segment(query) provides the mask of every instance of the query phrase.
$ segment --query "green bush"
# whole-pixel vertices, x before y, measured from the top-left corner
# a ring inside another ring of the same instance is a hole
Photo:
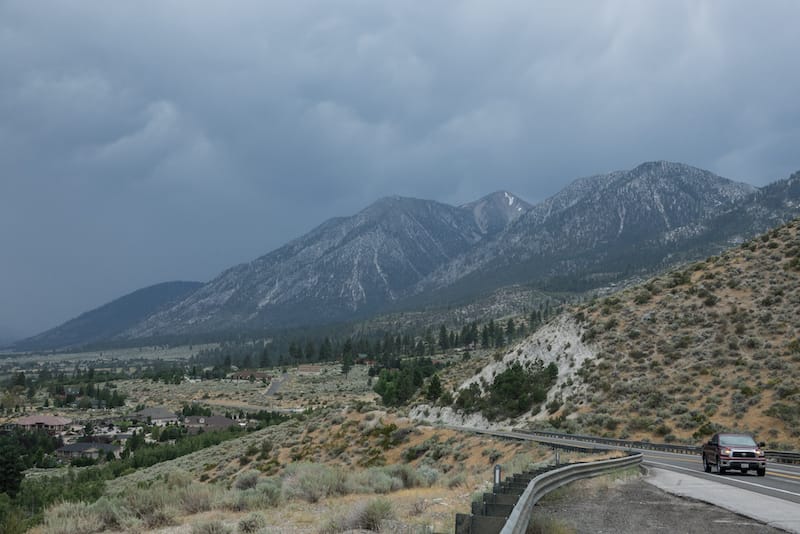
[[[556,381],[558,369],[554,362],[545,367],[540,359],[524,368],[519,362],[515,362],[512,366],[497,375],[489,389],[489,396],[483,403],[483,414],[491,420],[516,417],[532,409],[534,405],[542,402],[546,399],[547,393]]]

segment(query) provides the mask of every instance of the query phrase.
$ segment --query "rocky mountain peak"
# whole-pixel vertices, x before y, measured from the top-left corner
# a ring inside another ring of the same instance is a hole
[[[514,194],[507,191],[496,191],[476,201],[461,206],[462,208],[470,211],[473,215],[476,223],[483,233],[493,235],[505,229],[509,224],[529,211],[532,206]]]

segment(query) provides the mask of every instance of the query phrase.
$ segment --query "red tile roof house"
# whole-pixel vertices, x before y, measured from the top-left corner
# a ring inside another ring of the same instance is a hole
[[[47,415],[35,415],[23,417],[17,420],[13,423],[19,428],[26,430],[43,430],[51,434],[56,434],[64,431],[66,426],[72,423],[71,419],[63,417]]]

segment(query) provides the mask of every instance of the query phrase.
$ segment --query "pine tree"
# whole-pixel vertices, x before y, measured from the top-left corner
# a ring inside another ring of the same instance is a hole
[[[333,349],[332,344],[329,338],[325,337],[320,347],[319,354],[321,360],[327,361],[332,359],[333,355]]]
[[[509,318],[507,322],[506,329],[506,337],[509,343],[513,340],[516,335],[516,329],[515,324],[513,318]]]
[[[305,359],[308,361],[315,361],[317,353],[313,341],[308,341],[306,345],[305,352]]]
[[[0,441],[0,494],[5,493],[11,497],[15,496],[19,488],[24,477],[25,464],[22,460],[24,452],[19,446],[12,442],[10,438],[2,438]]]
[[[431,378],[428,386],[427,397],[430,400],[435,402],[442,394],[443,390],[440,380],[437,374],[434,374]]]
[[[446,326],[442,324],[439,331],[439,346],[442,351],[446,351],[449,347],[449,337],[448,332]]]
[[[342,374],[348,375],[353,366],[354,362],[354,357],[351,351],[350,353],[344,353],[342,361]]]

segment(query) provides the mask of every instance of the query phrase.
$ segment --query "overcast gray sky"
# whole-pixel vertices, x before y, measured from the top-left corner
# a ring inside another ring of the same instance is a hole
[[[797,37],[800,1],[553,1],[509,0],[376,2],[317,0],[208,2],[159,0],[146,2],[0,0],[0,326],[26,334],[41,331],[133,290],[166,280],[208,280],[228,266],[258,257],[333,216],[353,214],[381,196],[397,194],[460,204],[504,188],[532,202],[544,199],[577,177],[632,167],[646,160],[663,159],[688,163],[759,186],[800,170],[800,45]]]

